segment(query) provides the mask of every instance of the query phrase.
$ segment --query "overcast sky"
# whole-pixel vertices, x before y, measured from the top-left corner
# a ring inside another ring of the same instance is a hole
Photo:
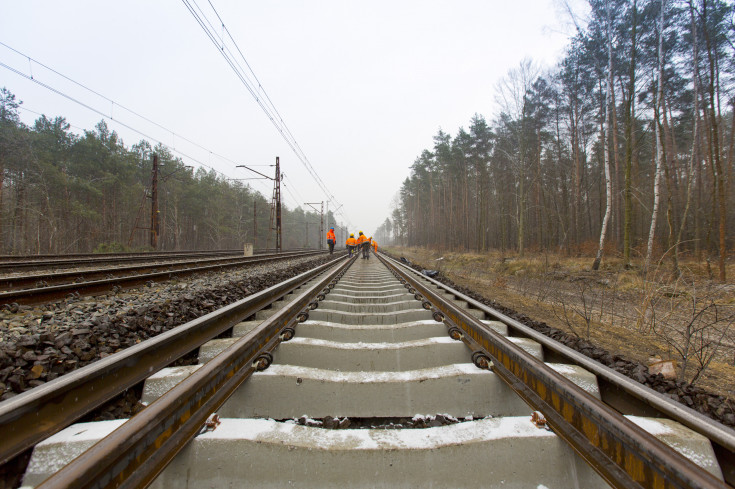
[[[496,114],[495,85],[527,56],[550,68],[561,58],[570,31],[558,3],[552,0],[402,1],[278,1],[210,0],[281,116],[355,231],[359,229],[371,234],[391,213],[391,203],[416,156],[429,147],[439,127],[453,135],[477,112],[490,119]],[[0,0],[0,41],[205,148],[242,165],[271,165],[278,155],[286,177],[283,198],[289,208],[327,198],[180,0],[79,1]],[[0,45],[0,62],[74,97],[115,120],[106,122],[130,146],[143,138],[117,122],[122,122],[235,179],[253,176],[230,162],[210,154],[78,87]],[[24,102],[21,117],[28,124],[38,116],[30,111],[66,118],[76,132],[92,128],[102,117],[0,66],[0,82]],[[254,188],[270,198],[272,184],[268,181],[250,181]],[[196,0],[204,13],[213,21],[217,19],[207,0]],[[273,173],[269,167],[256,167],[262,172]],[[184,156],[186,164],[199,165]]]

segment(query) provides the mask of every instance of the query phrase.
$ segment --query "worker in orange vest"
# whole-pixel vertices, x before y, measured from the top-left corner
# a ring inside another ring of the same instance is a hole
[[[362,231],[359,231],[359,236],[357,242],[358,250],[362,250],[362,259],[369,259],[368,252],[369,246],[369,242],[368,238],[364,235]]]
[[[334,248],[336,241],[335,233],[334,232],[334,228],[330,228],[326,236],[327,241],[330,255],[333,254]]]
[[[354,233],[351,233],[349,237],[346,241],[346,244],[348,251],[349,256],[352,256],[353,252],[355,249],[357,245],[357,241],[354,237]]]
[[[372,246],[375,253],[377,253],[378,247],[377,241],[371,238],[372,242]]]

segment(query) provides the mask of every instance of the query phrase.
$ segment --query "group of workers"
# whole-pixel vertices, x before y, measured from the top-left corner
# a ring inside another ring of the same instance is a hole
[[[362,259],[369,259],[369,253],[371,246],[377,254],[378,244],[372,237],[368,237],[361,231],[359,231],[358,239],[354,237],[354,233],[351,233],[349,237],[346,241],[346,245],[350,257],[354,253],[358,253],[362,250]],[[336,240],[334,228],[330,228],[326,236],[330,254],[333,253]]]

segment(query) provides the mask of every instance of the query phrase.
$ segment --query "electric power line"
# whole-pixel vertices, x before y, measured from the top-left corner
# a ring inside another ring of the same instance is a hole
[[[223,30],[227,35],[245,64],[253,78],[257,83],[257,87],[242,67],[237,59],[233,59],[235,54],[226,46],[223,36],[218,36],[212,23],[195,0],[181,0],[227,63],[249,92],[291,149],[335,208],[339,209],[341,206],[321,178],[298,143],[255,74],[253,70],[214,6],[210,0],[207,1],[217,17]],[[351,225],[342,211],[338,212],[347,223]],[[260,97],[258,93],[262,93],[264,97]]]
[[[238,163],[205,147],[186,137],[117,102],[109,97],[64,74],[0,41],[0,45],[29,60],[29,63],[33,63],[47,70],[81,88],[111,103],[111,106],[120,108],[141,119],[169,133],[174,138],[180,139],[199,148],[220,159],[236,165]],[[113,117],[113,113],[107,114],[49,85],[38,80],[38,74],[27,74],[0,61],[1,66],[67,99],[92,111],[105,118],[115,122],[138,134],[159,144],[195,162],[201,166],[209,169],[229,179],[228,175],[199,160],[184,153],[173,146],[165,143],[156,138],[149,136],[143,132]]]

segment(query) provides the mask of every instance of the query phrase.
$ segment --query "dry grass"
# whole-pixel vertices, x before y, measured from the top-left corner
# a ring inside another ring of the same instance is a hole
[[[675,360],[680,367],[683,359],[672,346],[671,332],[687,323],[687,308],[673,310],[674,299],[686,305],[686,299],[693,294],[715,302],[726,312],[732,313],[735,308],[735,283],[721,284],[711,280],[706,263],[699,263],[691,259],[681,259],[682,276],[677,280],[673,276],[668,263],[656,265],[644,280],[639,266],[626,270],[621,259],[615,257],[604,260],[600,270],[594,272],[590,270],[593,259],[588,257],[571,257],[546,253],[527,254],[523,258],[514,254],[495,251],[484,253],[441,252],[424,248],[407,248],[387,247],[388,251],[397,256],[403,256],[427,268],[440,270],[449,278],[474,290],[487,298],[555,327],[587,338],[595,344],[615,354],[621,354],[633,360],[646,364],[651,357]],[[724,346],[720,346],[715,357],[697,381],[698,386],[735,399],[735,323],[722,339]],[[735,277],[735,264],[728,264],[728,277]],[[691,366],[685,380],[693,380]],[[668,329],[662,328],[665,319]]]

